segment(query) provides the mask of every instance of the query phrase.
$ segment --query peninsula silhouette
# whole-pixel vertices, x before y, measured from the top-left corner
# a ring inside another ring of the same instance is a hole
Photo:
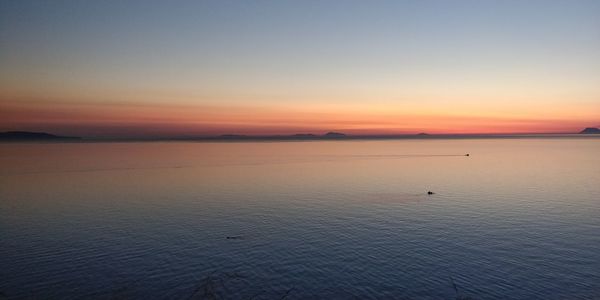
[[[586,128],[578,133],[583,134],[600,134],[600,129],[598,128],[593,127],[590,127]]]
[[[80,137],[62,136],[41,132],[16,131],[9,131],[7,132],[0,132],[0,141],[34,141],[38,140],[41,141],[64,140],[77,140],[81,139]]]

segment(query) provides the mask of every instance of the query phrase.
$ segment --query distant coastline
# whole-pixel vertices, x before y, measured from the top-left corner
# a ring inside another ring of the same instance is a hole
[[[56,135],[44,132],[15,131],[9,131],[7,132],[0,132],[0,141],[72,141],[81,140],[81,137],[68,136],[64,136]]]
[[[300,133],[288,135],[254,135],[226,134],[215,136],[189,136],[155,137],[105,138],[64,136],[41,132],[14,131],[6,132],[0,132],[0,142],[25,142],[29,141],[50,142],[116,142],[139,141],[196,141],[200,142],[204,141],[209,142],[213,141],[217,142],[256,141],[323,141],[356,140],[384,140],[407,139],[418,139],[422,140],[431,139],[488,139],[511,138],[545,138],[600,137],[600,131],[596,128],[587,128],[578,133],[528,133],[506,134],[430,134],[426,133],[410,134],[368,135],[350,135],[338,132],[329,132],[321,135],[310,133]]]

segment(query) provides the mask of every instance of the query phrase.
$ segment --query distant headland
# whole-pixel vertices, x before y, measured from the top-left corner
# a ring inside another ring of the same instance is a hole
[[[41,132],[16,131],[10,131],[6,132],[0,132],[0,141],[57,141],[76,140],[80,140],[80,137],[62,136]]]
[[[586,128],[578,133],[583,134],[600,134],[600,129],[598,128],[593,127],[590,127]]]

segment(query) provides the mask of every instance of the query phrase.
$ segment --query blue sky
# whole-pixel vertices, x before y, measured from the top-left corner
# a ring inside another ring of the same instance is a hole
[[[13,106],[65,104],[118,105],[174,105],[249,107],[274,107],[293,113],[304,106],[321,107],[327,111],[352,107],[359,111],[395,111],[399,115],[415,116],[429,110],[439,114],[491,117],[575,120],[596,121],[600,113],[592,114],[589,109],[600,109],[600,1],[570,1],[13,1],[0,1],[0,100]]]

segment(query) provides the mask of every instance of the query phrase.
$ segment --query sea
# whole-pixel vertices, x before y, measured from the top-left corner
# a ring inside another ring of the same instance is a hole
[[[531,137],[370,140],[274,141],[201,141],[0,143],[0,299],[600,299],[600,138],[588,136]]]

